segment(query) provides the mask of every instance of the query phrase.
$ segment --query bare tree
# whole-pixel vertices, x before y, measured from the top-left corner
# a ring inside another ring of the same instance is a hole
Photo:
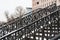
[[[7,19],[7,21],[13,20],[14,19],[18,17],[22,18],[20,17],[23,16],[26,12],[26,8],[25,10],[22,6],[18,6],[18,8],[17,6],[15,12],[10,14],[8,11],[5,11],[5,15]]]
[[[5,15],[7,19],[7,21],[10,21],[9,14],[9,12],[7,11],[5,11]]]
[[[24,15],[26,12],[26,8],[25,10],[22,6],[18,6],[17,8],[16,6],[16,14],[20,16],[20,17]]]
[[[8,11],[5,11],[3,15],[5,15],[1,18],[3,19],[4,16],[6,18],[3,20],[0,19],[0,25],[7,22],[9,19],[8,15]]]
[[[18,6],[17,8],[16,6],[16,16],[22,18],[20,17],[24,16],[25,13],[26,15],[26,8],[25,10],[22,6]],[[20,18],[20,24],[22,27],[22,23]]]
[[[17,8],[16,6],[15,12],[10,15],[10,19],[13,19],[19,17],[21,18],[25,13],[26,15],[26,8],[25,10],[22,6],[18,6]]]

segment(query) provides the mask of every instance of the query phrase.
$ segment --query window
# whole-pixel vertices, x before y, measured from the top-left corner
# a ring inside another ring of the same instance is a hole
[[[36,3],[39,4],[39,2]]]

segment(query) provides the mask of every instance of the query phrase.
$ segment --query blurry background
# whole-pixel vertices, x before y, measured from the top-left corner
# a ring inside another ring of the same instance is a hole
[[[14,12],[16,7],[19,6],[21,6],[28,9],[29,10],[32,6],[32,0],[0,0],[0,22],[1,20],[4,21],[6,20],[4,12],[7,11],[9,12],[7,13],[13,13]]]

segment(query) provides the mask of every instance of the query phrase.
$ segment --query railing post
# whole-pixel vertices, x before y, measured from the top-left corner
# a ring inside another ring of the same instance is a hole
[[[35,26],[35,22],[34,24],[34,37],[33,35],[34,39],[35,40],[36,40],[35,35],[36,34],[35,31],[36,31]]]

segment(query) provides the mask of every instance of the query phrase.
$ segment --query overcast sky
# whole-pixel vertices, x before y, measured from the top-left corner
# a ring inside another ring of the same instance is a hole
[[[11,11],[15,9],[15,7],[20,6],[20,5],[26,7],[32,7],[32,5],[31,0],[0,0],[0,12],[6,10],[7,10]]]
[[[4,16],[4,11],[8,10],[10,14],[11,13],[14,11],[17,6],[30,7],[32,7],[32,0],[0,0],[0,19],[3,20]]]

